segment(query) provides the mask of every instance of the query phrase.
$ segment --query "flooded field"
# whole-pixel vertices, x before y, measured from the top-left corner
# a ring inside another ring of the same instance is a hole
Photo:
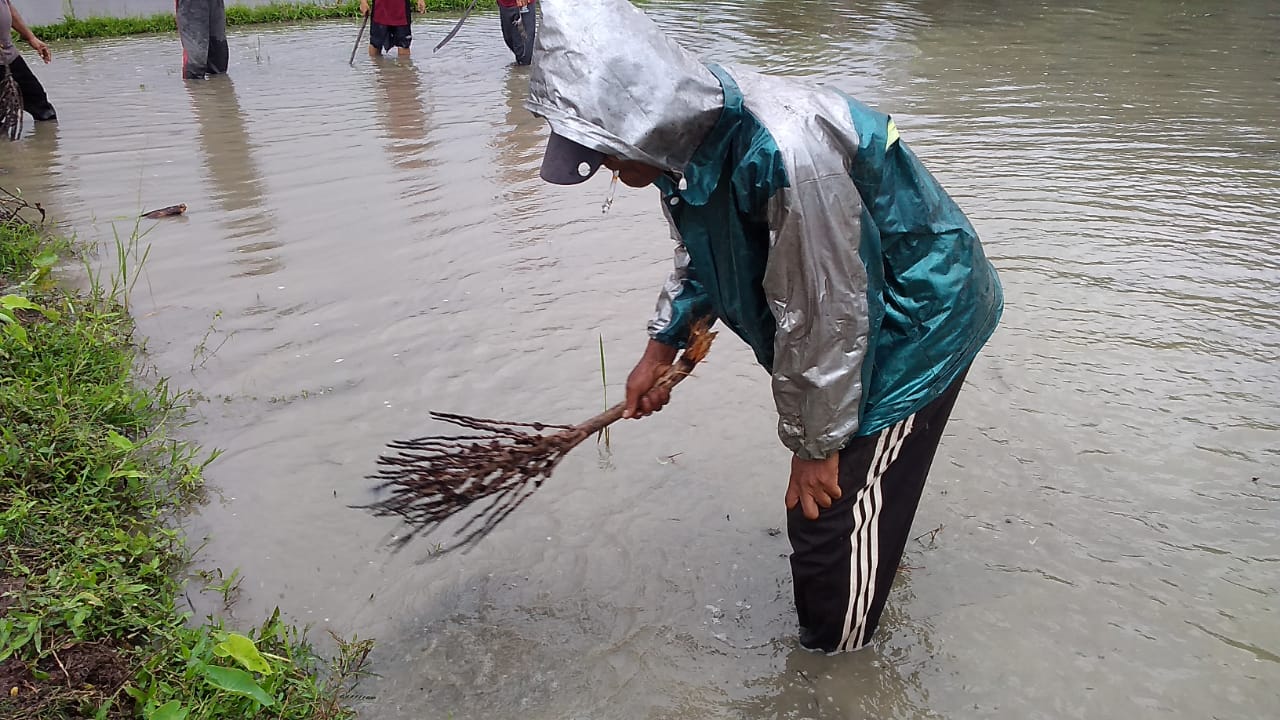
[[[58,22],[67,17],[85,18],[92,17],[121,17],[144,16],[163,13],[173,13],[175,6],[174,0],[26,0],[14,0],[23,17],[29,24],[40,25]],[[254,6],[267,4],[272,0],[229,0],[224,5]],[[319,4],[324,0],[314,0]]]
[[[645,343],[644,326],[669,265],[670,244],[653,191],[622,190],[608,215],[601,215],[608,179],[560,189],[536,177],[545,126],[522,109],[528,72],[512,66],[494,15],[479,15],[438,55],[429,51],[453,20],[431,16],[416,24],[413,62],[348,60],[355,23],[233,29],[231,77],[184,85],[173,36],[55,45],[55,63],[37,67],[61,122],[32,128],[0,154],[0,184],[39,200],[84,241],[111,243],[141,211],[186,202],[187,216],[140,225],[150,252],[132,298],[151,363],[200,396],[189,437],[226,452],[207,473],[220,494],[187,523],[207,562],[244,573],[236,617],[255,622],[277,604],[303,623],[379,639],[367,718],[1266,718],[1280,703],[1280,89],[1274,46],[1280,23],[1274,3],[813,2],[651,2],[649,11],[706,58],[819,77],[894,115],[905,138],[970,214],[1006,284],[1006,319],[970,374],[935,464],[886,621],[872,649],[830,658],[801,651],[795,641],[783,509],[789,455],[777,440],[768,379],[739,341],[724,333],[707,364],[659,417],[615,427],[609,452],[584,445],[519,513],[470,554],[429,558],[430,541],[393,556],[384,545],[395,524],[347,507],[369,498],[365,476],[386,441],[428,431],[427,410],[557,422],[581,421],[601,408],[600,341],[606,350],[610,402]]]

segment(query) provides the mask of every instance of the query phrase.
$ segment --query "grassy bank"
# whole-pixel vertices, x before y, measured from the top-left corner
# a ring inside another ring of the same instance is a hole
[[[135,381],[138,358],[121,294],[129,283],[125,267],[116,278],[95,278],[89,294],[72,294],[53,285],[49,270],[71,247],[23,221],[0,223],[0,720],[51,720],[55,718],[143,718],[147,720],[194,720],[198,718],[286,718],[292,720],[351,717],[341,700],[370,649],[369,642],[339,642],[339,657],[326,663],[312,651],[301,631],[273,616],[251,631],[237,632],[212,619],[195,625],[177,598],[203,590],[197,582],[184,590],[180,578],[190,557],[180,537],[165,521],[200,492],[202,468],[212,459],[167,434],[177,421],[182,401],[164,382],[146,386]],[[228,593],[229,582],[205,591]]]
[[[61,22],[32,28],[36,35],[46,41],[81,38],[115,37],[138,34],[172,32],[177,31],[174,13],[164,13],[146,17],[128,18],[91,17],[87,18],[66,18]],[[336,3],[281,2],[252,7],[229,5],[226,10],[228,26],[295,21],[361,17],[358,0],[342,0]],[[461,10],[470,4],[470,0],[426,0],[427,11]],[[495,0],[479,0],[478,7],[492,8],[496,5]]]

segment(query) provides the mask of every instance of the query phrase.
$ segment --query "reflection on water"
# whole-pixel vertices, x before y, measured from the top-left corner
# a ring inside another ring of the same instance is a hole
[[[35,199],[45,197],[56,186],[60,168],[58,164],[59,126],[56,122],[27,123],[22,135],[18,141],[6,142],[5,153],[0,159],[0,184],[18,194]]]
[[[889,639],[857,652],[835,665],[829,657],[799,648],[791,650],[775,673],[746,683],[746,697],[729,703],[735,716],[750,718],[793,718],[878,720],[885,717],[918,719],[943,717],[930,709],[929,694],[923,683],[924,677],[941,669],[933,657],[938,649],[930,637],[934,630],[927,620],[909,618],[901,609],[912,601],[909,576],[904,574],[895,582],[894,595],[896,605],[887,606],[882,622],[891,635]]]
[[[430,101],[423,96],[424,86],[421,80],[421,72],[411,59],[392,60],[383,58],[373,60],[376,67],[376,84],[381,93],[374,113],[382,124],[384,135],[394,141],[389,144],[392,164],[400,170],[426,172],[431,166],[422,155],[430,146],[430,130],[428,116],[423,106]]]
[[[176,75],[177,44],[169,37],[60,45],[40,78],[59,94],[59,126],[39,126],[5,150],[4,175],[90,240],[146,207],[188,202],[188,218],[152,225],[145,291],[134,303],[153,363],[212,400],[197,407],[196,439],[227,451],[208,471],[224,496],[189,521],[209,560],[246,576],[237,616],[253,623],[277,604],[303,622],[380,639],[368,717],[397,718],[1264,718],[1280,703],[1279,545],[1280,317],[1280,130],[1274,47],[1280,22],[1274,2],[1184,3],[704,0],[646,4],[681,39],[715,61],[747,64],[835,85],[883,109],[972,218],[1006,284],[1006,319],[968,377],[935,465],[884,628],[869,650],[831,659],[797,650],[781,506],[787,468],[765,375],[730,337],[660,418],[615,427],[609,464],[584,447],[502,528],[467,556],[387,555],[383,542],[395,526],[346,507],[367,498],[362,479],[387,439],[429,431],[428,409],[553,422],[577,422],[601,408],[600,345],[605,345],[609,400],[617,401],[671,255],[654,192],[621,189],[608,216],[600,214],[608,177],[561,189],[536,178],[546,126],[521,108],[527,76],[481,17],[438,54],[346,66],[356,22],[241,30],[231,36],[234,83],[184,85]],[[193,355],[218,312],[207,348],[231,338],[192,372]],[[439,39],[452,23],[429,16],[414,34]]]
[[[275,252],[283,243],[272,238],[274,231],[273,217],[264,205],[265,183],[254,160],[244,113],[237,98],[233,79],[225,74],[203,82],[188,82],[183,84],[190,98],[204,159],[203,165],[208,175],[206,197],[211,197],[221,211],[218,216],[224,238],[237,242],[233,251],[237,256],[234,262],[240,269],[237,274],[264,275],[280,270],[280,260]]]
[[[505,202],[503,212],[496,218],[516,236],[522,228],[538,221],[545,213],[538,203],[531,200],[537,197],[542,182],[537,175],[546,138],[546,123],[524,109],[528,85],[529,67],[513,65],[504,68],[505,83],[502,89],[505,104],[492,147],[498,171],[496,178]]]
[[[505,103],[505,113],[498,128],[495,150],[497,159],[504,172],[500,177],[504,184],[513,186],[527,183],[531,180],[530,173],[541,161],[542,151],[546,138],[544,130],[545,122],[530,113],[524,106],[528,93],[529,69],[525,67],[513,65],[507,69],[503,92]]]

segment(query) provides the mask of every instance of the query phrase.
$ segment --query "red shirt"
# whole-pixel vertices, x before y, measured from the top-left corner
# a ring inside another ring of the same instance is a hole
[[[410,11],[408,0],[373,0],[372,21],[381,25],[394,27],[410,25],[409,15]]]
[[[498,5],[505,8],[514,8],[519,6],[516,0],[497,0]],[[531,1],[527,4],[531,6],[537,1],[535,0],[530,0]]]

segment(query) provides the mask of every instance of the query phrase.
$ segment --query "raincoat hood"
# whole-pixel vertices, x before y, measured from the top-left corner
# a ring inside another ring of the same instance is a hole
[[[536,41],[526,109],[548,121],[553,132],[590,149],[682,174],[702,141],[714,125],[723,110],[723,91],[715,75],[695,57],[666,36],[649,17],[626,0],[541,0],[542,18]]]

